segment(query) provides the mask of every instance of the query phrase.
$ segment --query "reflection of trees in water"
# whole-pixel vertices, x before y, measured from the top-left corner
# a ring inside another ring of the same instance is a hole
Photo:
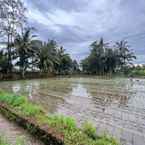
[[[37,82],[37,86],[35,83],[33,83],[32,88],[32,92],[31,92],[33,97],[33,101],[35,101],[37,103],[41,104],[45,109],[47,111],[51,113],[57,112],[57,109],[59,105],[64,104],[64,102],[66,95],[64,95],[69,93],[72,89],[70,82],[64,82],[64,83],[60,81],[56,81],[55,83],[55,80],[53,81],[46,80],[46,81]]]
[[[36,80],[33,80],[19,81],[5,82],[0,84],[2,87],[0,88],[7,90],[5,91],[13,92],[20,95],[24,95],[26,96],[32,101],[43,106],[48,112],[56,112],[57,109],[56,109],[59,105],[64,103],[64,100],[67,94],[72,91],[72,86],[71,82],[63,80],[49,79],[40,79]]]
[[[94,104],[99,105],[101,105],[103,108],[104,111],[104,108],[108,106],[117,105],[118,107],[122,106],[126,106],[128,102],[129,97],[127,93],[125,92],[127,92],[126,87],[121,90],[118,89],[116,85],[116,87],[113,86],[112,90],[111,87],[112,86],[106,87],[107,86],[101,87],[97,86],[96,88],[94,87],[92,88],[91,86],[87,85],[83,86],[87,89],[88,93],[92,96],[92,101],[93,99]]]
[[[72,84],[72,89],[73,87],[72,91],[68,93],[66,99],[65,97],[65,101],[63,105],[58,107],[58,112],[61,113],[65,114],[66,115],[72,116],[77,119],[78,122],[80,123],[86,120],[90,120],[94,118],[93,117],[92,113],[95,113],[93,112],[94,104],[91,99],[90,96],[87,91],[86,88],[84,88],[83,84],[78,82],[79,83]]]

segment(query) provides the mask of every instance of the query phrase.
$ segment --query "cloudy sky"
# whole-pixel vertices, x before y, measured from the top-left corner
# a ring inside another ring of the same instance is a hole
[[[89,54],[89,44],[93,41],[103,37],[105,41],[110,43],[126,38],[128,41],[131,49],[133,49],[137,55],[137,59],[135,63],[145,63],[145,0],[24,0],[25,4],[28,9],[27,15],[29,19],[29,23],[36,28],[40,38],[44,40],[50,39],[54,39],[61,45],[63,45],[66,50],[70,53],[72,57],[78,60],[83,58]]]

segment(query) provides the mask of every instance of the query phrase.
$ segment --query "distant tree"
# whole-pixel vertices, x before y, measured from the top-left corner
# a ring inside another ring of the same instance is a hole
[[[8,61],[5,53],[1,50],[0,53],[0,72],[3,73],[7,73]]]
[[[76,60],[73,60],[72,65],[72,73],[80,73],[80,70],[79,65]]]
[[[90,55],[83,60],[82,60],[81,64],[82,66],[83,72],[90,74],[97,74],[102,75],[105,73],[113,73],[126,67],[127,67],[128,64],[131,64],[132,60],[136,58],[133,52],[128,49],[128,46],[126,41],[123,41],[117,42],[114,48],[110,48],[108,43],[104,43],[104,41],[102,37],[99,42],[97,41],[94,42],[90,45],[92,49],[91,50]]]
[[[62,48],[64,47],[60,47],[58,50],[58,54],[57,54],[59,62],[57,68],[55,69],[59,71],[57,72],[60,74],[66,74],[70,73],[72,66],[72,60],[68,53],[65,53],[65,49]]]
[[[123,41],[117,42],[116,43],[116,48],[117,48],[119,52],[120,64],[123,69],[126,65],[127,65],[131,63],[135,58],[136,60],[136,57],[133,52],[129,50],[129,46],[127,41],[121,40]]]
[[[41,71],[42,72],[46,72],[44,73],[48,72],[53,73],[55,70],[55,66],[58,65],[59,61],[58,63],[57,50],[57,43],[55,41],[51,40],[50,40],[46,43],[45,41],[42,45],[42,47],[40,47],[40,48],[37,55],[38,57],[38,66]]]
[[[8,66],[7,68],[10,73],[12,69],[12,63],[13,45],[12,45],[14,41],[16,34],[21,30],[23,30],[23,26],[26,20],[25,14],[25,10],[26,10],[21,0],[1,0],[0,5],[0,15],[1,13],[0,22],[0,34],[5,38],[7,46],[7,52],[8,62]]]
[[[105,60],[105,47],[107,47],[107,46],[106,42],[105,44],[103,38],[101,38],[99,42],[96,41],[94,42],[90,45],[92,49],[91,50],[91,51],[90,55],[86,58],[87,59],[82,61],[82,65],[84,66],[86,71],[89,70],[90,73],[97,74],[103,73],[105,70],[104,62]]]
[[[35,36],[31,35],[31,28],[27,28],[21,35],[19,34],[18,33],[15,39],[14,44],[16,49],[15,52],[16,50],[16,55],[18,58],[18,60],[16,64],[17,65],[20,67],[20,70],[22,78],[26,77],[25,76],[25,73],[30,64],[29,62],[29,58],[33,55],[34,51],[32,48],[33,48],[32,45],[32,41]]]

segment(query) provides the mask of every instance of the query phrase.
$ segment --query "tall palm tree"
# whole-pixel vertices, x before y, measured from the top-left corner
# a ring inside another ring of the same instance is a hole
[[[56,48],[57,46],[55,41],[51,40],[51,41],[46,42],[48,43],[43,43],[41,48],[39,50],[37,55],[38,57],[38,66],[42,73],[43,72],[49,72],[53,73],[55,70],[55,65],[59,64],[58,63],[57,52]]]
[[[25,77],[25,73],[27,69],[29,66],[29,59],[33,54],[34,53],[32,48],[32,44],[33,38],[36,36],[32,35],[31,34],[31,30],[32,30],[31,28],[27,28],[21,35],[19,34],[18,33],[15,39],[14,44],[14,45],[16,49],[16,55],[18,58],[19,59],[16,65],[18,65],[20,68],[20,72],[23,79]]]
[[[88,60],[90,60],[91,66],[91,70],[92,68],[93,73],[97,73],[99,74],[104,73],[105,65],[105,49],[107,48],[108,44],[109,43],[104,43],[104,41],[102,37],[99,41],[99,42],[96,41],[91,44],[91,48],[92,48],[90,56],[89,55]]]
[[[116,47],[119,51],[120,63],[123,68],[126,64],[130,63],[130,61],[133,61],[131,60],[136,59],[136,57],[133,52],[130,51],[129,48],[128,42],[124,40],[119,41],[121,42],[116,42]]]

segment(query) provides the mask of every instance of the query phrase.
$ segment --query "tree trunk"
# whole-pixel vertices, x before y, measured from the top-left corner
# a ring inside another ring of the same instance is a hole
[[[8,34],[7,41],[8,45],[7,43],[8,56],[8,67],[7,70],[8,68],[8,73],[11,73],[12,71],[12,65],[11,52],[10,39],[10,34]]]
[[[25,70],[23,66],[21,69],[21,78],[24,79],[25,77]]]

